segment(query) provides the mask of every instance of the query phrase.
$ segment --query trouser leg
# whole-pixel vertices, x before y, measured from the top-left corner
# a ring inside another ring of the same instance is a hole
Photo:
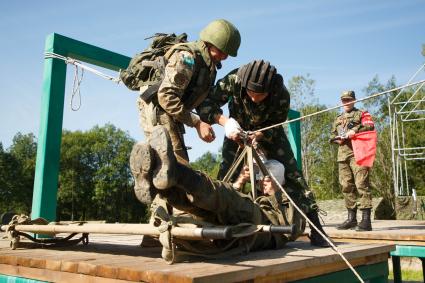
[[[147,103],[139,97],[137,101],[138,108],[139,112],[139,121],[142,128],[144,132],[146,140],[150,141],[149,140],[154,126],[158,125],[162,125],[168,130],[171,140],[173,148],[174,153],[176,157],[180,162],[188,164],[189,163],[189,159],[186,147],[184,140],[184,128],[182,124],[176,121],[170,116],[162,110],[157,108],[153,103]]]
[[[342,187],[342,192],[344,196],[345,204],[346,208],[348,209],[352,209],[356,208],[357,204],[356,202],[357,198],[357,192],[354,180],[353,172],[352,172],[349,161],[345,161],[341,162],[338,162],[339,180],[340,184]]]
[[[355,184],[359,197],[359,206],[358,204],[359,209],[368,209],[372,208],[372,199],[370,186],[369,181],[369,168],[364,166],[357,165],[354,158],[350,158],[350,167],[353,174]]]

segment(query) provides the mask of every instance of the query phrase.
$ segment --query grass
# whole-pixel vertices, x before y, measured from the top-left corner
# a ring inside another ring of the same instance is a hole
[[[402,270],[402,278],[403,282],[408,281],[424,282],[423,279],[422,270],[415,270],[409,269],[406,269]],[[388,279],[389,279],[393,280],[394,278],[392,270],[390,270]]]

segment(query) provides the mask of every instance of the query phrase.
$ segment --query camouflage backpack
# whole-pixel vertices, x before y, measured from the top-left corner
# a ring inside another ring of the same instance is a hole
[[[127,69],[120,72],[120,78],[125,85],[131,90],[138,91],[143,86],[153,86],[162,80],[163,73],[166,65],[164,56],[169,49],[176,44],[187,42],[187,34],[183,33],[178,36],[174,34],[157,33],[146,40],[152,38],[152,43],[144,50],[140,53],[136,54],[131,60]]]

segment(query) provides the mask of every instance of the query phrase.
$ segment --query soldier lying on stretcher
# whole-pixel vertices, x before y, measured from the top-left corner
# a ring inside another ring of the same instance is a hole
[[[228,250],[236,248],[241,252],[253,250],[276,248],[282,248],[287,241],[294,240],[303,233],[305,226],[305,221],[293,208],[289,201],[283,197],[281,192],[268,176],[262,177],[261,184],[264,194],[255,200],[233,188],[232,184],[213,180],[205,174],[195,170],[177,161],[173,153],[169,135],[166,129],[161,126],[155,126],[149,142],[139,142],[133,148],[130,160],[130,166],[138,190],[145,190],[147,195],[157,193],[166,204],[164,208],[171,214],[171,207],[190,214],[195,221],[203,221],[215,225],[237,225],[243,223],[259,224],[288,225],[295,224],[296,230],[290,237],[281,234],[261,233],[242,238],[230,245],[226,245]],[[160,204],[152,203],[151,209],[154,216]],[[275,162],[267,162],[268,170],[273,169],[270,164]],[[279,182],[284,182],[282,173]],[[167,245],[161,242],[166,250]],[[168,253],[172,248],[168,247]]]

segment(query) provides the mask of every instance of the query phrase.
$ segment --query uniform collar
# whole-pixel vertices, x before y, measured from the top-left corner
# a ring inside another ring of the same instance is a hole
[[[195,42],[197,46],[200,51],[201,55],[203,59],[207,65],[209,67],[214,66],[214,68],[216,67],[212,60],[208,51],[208,48],[204,41],[200,40],[199,40]]]

